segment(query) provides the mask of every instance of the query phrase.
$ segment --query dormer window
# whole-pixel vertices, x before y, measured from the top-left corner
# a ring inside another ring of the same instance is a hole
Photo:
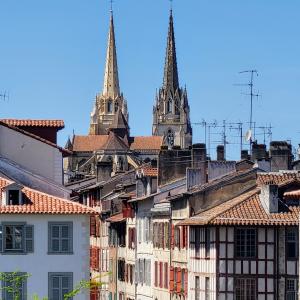
[[[9,190],[7,191],[8,197],[8,205],[19,205],[21,204],[20,197],[20,191],[18,190]]]
[[[16,183],[13,183],[3,189],[2,198],[2,205],[21,205],[23,204],[23,200],[22,193],[23,186],[20,185]]]

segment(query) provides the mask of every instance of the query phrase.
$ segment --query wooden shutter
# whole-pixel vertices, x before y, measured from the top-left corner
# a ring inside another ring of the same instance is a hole
[[[155,262],[155,281],[154,284],[156,288],[158,285],[158,264],[156,260]]]
[[[159,264],[159,287],[162,288],[163,286],[163,264],[161,261]]]
[[[172,224],[171,229],[171,248],[174,249],[174,243],[175,245],[174,236],[175,226]]]
[[[30,253],[32,253],[34,250],[34,229],[33,225],[26,225],[25,228],[25,252]]]
[[[186,268],[184,271],[184,294],[187,295],[188,291],[188,271]]]
[[[181,268],[177,268],[177,290],[176,288],[177,293],[180,293],[181,291],[181,284],[182,286],[181,281]]]
[[[95,216],[91,216],[90,219],[90,234],[91,236],[95,236],[96,234],[96,220]]]
[[[100,249],[101,248],[97,247],[95,253],[96,251],[96,255],[95,262],[96,260],[95,265],[95,269],[98,270],[100,269]]]
[[[0,225],[0,253],[3,252],[3,227],[4,226]]]
[[[168,263],[165,262],[164,265],[164,288],[168,289],[168,274],[169,272],[168,267]]]
[[[180,249],[184,248],[184,227],[178,227],[179,231],[179,235],[180,241],[179,245]]]
[[[95,217],[96,227],[96,237],[100,237],[100,222],[99,218]]]
[[[174,290],[174,269],[171,265],[170,270],[170,285],[169,283],[170,292],[173,292]]]

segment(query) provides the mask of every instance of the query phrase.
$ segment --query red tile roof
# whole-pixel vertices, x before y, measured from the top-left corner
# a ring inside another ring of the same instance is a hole
[[[15,126],[10,125],[0,120],[0,125],[4,126],[18,132],[35,139],[39,141],[49,145],[58,149],[66,156],[72,154],[72,151],[70,151],[62,147],[58,146],[58,145],[47,140],[43,138],[29,132],[19,128]]]
[[[75,135],[73,141],[73,151],[82,152],[91,152],[102,149],[106,146],[109,135],[89,135],[83,136]],[[131,144],[130,145],[130,150],[135,151],[152,150],[159,151],[163,142],[163,138],[159,136],[148,136],[144,137],[132,137],[130,140]]]
[[[133,150],[139,151],[142,150],[160,150],[162,145],[163,145],[163,137],[159,136],[140,136],[136,137],[132,137],[131,142],[130,149]]]
[[[64,121],[62,120],[41,120],[23,119],[2,119],[1,121],[9,125],[19,127],[55,127],[61,129],[65,127]]]
[[[144,165],[137,169],[137,174],[141,174],[143,176],[154,177],[158,177],[158,168],[151,167],[150,165]]]
[[[257,183],[261,185],[262,184],[271,184],[280,185],[288,183],[296,180],[298,181],[299,180],[300,182],[300,172],[296,171],[287,171],[285,172],[277,172],[263,173],[259,173],[257,177]]]
[[[284,199],[294,199],[296,200],[300,199],[300,189],[297,189],[299,190],[289,191],[284,193]]]
[[[2,205],[0,200],[0,214],[96,214],[96,211],[91,208],[75,202],[69,200],[56,197],[47,194],[25,187],[22,189],[22,193],[25,200],[25,205]],[[0,177],[0,190],[2,190],[6,187],[14,182]]]
[[[286,225],[299,225],[299,218],[300,206],[289,206],[287,210],[279,213],[267,213],[263,207],[259,198],[260,190],[261,189],[257,188],[253,190],[235,198],[225,202],[217,206],[202,212],[197,215],[185,220],[180,223],[182,225],[219,225],[223,226],[242,225],[268,225],[272,226],[279,225],[283,226]]]
[[[109,137],[109,135],[89,135],[83,136],[75,135],[73,139],[73,151],[82,152],[92,152],[98,150],[103,149]]]

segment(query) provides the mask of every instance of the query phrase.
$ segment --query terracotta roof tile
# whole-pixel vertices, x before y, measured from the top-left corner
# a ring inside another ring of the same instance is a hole
[[[289,191],[284,193],[284,199],[294,199],[296,200],[300,199],[300,189],[297,189],[299,190]]]
[[[130,149],[133,150],[139,151],[144,150],[160,150],[162,145],[163,145],[163,137],[159,136],[139,136],[137,137],[133,137],[131,138],[131,142]]]
[[[56,127],[61,129],[65,127],[64,121],[62,120],[42,120],[22,119],[1,119],[1,121],[9,125],[19,127],[44,127]]]
[[[288,171],[286,172],[277,172],[271,173],[273,172],[267,173],[259,173],[257,177],[257,183],[260,184],[271,184],[280,185],[285,184],[291,182],[295,180],[300,180],[300,172],[296,171]]]
[[[0,205],[0,214],[94,214],[97,212],[91,208],[75,202],[69,200],[56,197],[47,194],[25,187],[22,190],[23,197],[25,198],[25,204],[21,205]],[[14,182],[0,177],[0,190],[2,190],[6,187]]]
[[[261,203],[259,197],[260,189],[257,188],[251,191],[233,199],[225,202],[213,208],[207,210],[180,223],[183,225],[221,225],[225,226],[240,225],[268,225],[272,226],[279,225],[283,226],[286,225],[299,225],[299,218],[300,206],[289,206],[287,211],[276,213],[267,213]]]
[[[98,150],[103,149],[107,141],[109,136],[107,135],[89,135],[83,136],[75,135],[73,139],[73,151],[82,152],[92,152]]]
[[[155,168],[149,165],[144,165],[137,169],[137,174],[141,174],[142,176],[153,177],[158,177],[158,168]]]

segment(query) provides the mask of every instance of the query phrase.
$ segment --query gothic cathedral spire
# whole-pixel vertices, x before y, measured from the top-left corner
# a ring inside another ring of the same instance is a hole
[[[115,39],[114,26],[113,15],[111,12],[110,23],[107,51],[106,60],[104,79],[103,92],[102,94],[107,97],[112,97],[110,98],[114,99],[120,95],[118,72],[117,57]]]
[[[167,41],[166,56],[165,61],[164,76],[163,85],[165,90],[169,89],[173,91],[174,93],[179,87],[179,83],[177,65],[176,51],[175,40],[174,30],[173,17],[172,11],[171,9],[169,23],[169,28]]]
[[[120,91],[119,82],[117,58],[113,15],[111,11],[107,50],[105,67],[103,89],[102,93],[96,95],[96,100],[91,116],[90,131],[88,132],[92,135],[100,135],[107,134],[113,125],[114,129],[118,125],[117,121],[124,118],[127,125],[128,123],[127,103]],[[121,112],[123,116],[122,118],[119,117]],[[120,128],[124,125],[120,124]]]
[[[177,64],[175,39],[174,28],[173,14],[171,9],[170,14],[165,63],[164,72],[163,85],[159,90],[156,96],[155,106],[153,108],[153,122],[152,131],[153,135],[164,136],[164,144],[171,148],[174,146],[178,146],[184,149],[192,145],[192,131],[189,113],[190,111],[188,102],[187,91],[179,86],[179,80]]]

